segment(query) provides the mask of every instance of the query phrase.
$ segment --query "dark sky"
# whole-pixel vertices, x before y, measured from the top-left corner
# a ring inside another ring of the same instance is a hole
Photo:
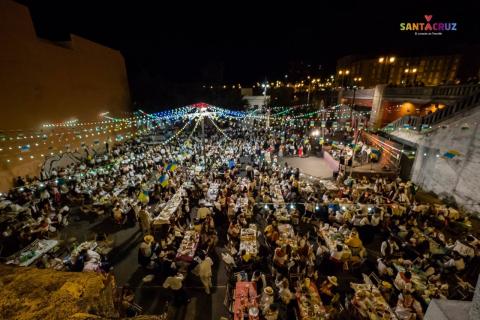
[[[205,81],[205,74],[220,69],[226,82],[238,82],[246,84],[261,80],[266,76],[270,79],[281,78],[288,70],[289,61],[307,61],[315,71],[320,64],[325,73],[334,70],[336,59],[344,55],[358,53],[373,54],[392,53],[401,54],[440,53],[461,44],[467,46],[479,42],[480,35],[477,1],[452,1],[442,4],[438,1],[297,1],[273,2],[255,1],[225,1],[219,2],[195,1],[191,3],[184,1],[97,1],[63,1],[61,6],[47,6],[44,1],[28,2],[35,22],[46,32],[61,38],[64,34],[74,33],[113,48],[121,50],[126,59],[130,76],[135,76],[143,70],[166,79],[182,82],[195,81]],[[424,22],[423,14],[433,14],[432,22],[453,21],[457,23],[459,31],[448,35],[432,37],[420,37],[399,31],[400,22]]]

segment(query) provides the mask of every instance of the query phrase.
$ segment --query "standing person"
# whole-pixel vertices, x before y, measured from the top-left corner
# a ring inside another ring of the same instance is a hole
[[[123,224],[124,222],[124,214],[122,208],[121,208],[119,203],[118,202],[115,206],[115,207],[113,210],[113,215],[115,222],[115,223],[119,224]]]
[[[146,210],[146,206],[144,205],[142,205],[142,207],[138,214],[140,225],[142,231],[144,235],[150,234],[151,222],[151,218],[150,213]]]
[[[144,240],[140,245],[138,253],[138,260],[139,264],[145,268],[150,264],[152,255],[153,255],[153,247],[154,237],[151,235],[145,235]]]
[[[211,258],[207,256],[205,259],[200,262],[196,268],[201,281],[204,286],[206,294],[211,294],[210,289],[212,286],[211,280],[212,276],[212,268],[213,262]]]

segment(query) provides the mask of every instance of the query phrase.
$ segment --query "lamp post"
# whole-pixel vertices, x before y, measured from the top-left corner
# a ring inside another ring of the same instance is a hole
[[[384,75],[384,78],[386,75],[386,81],[384,81],[388,84],[390,76],[391,66],[396,60],[396,57],[394,56],[388,56],[384,57],[380,57],[378,60],[379,63],[383,65],[384,65],[383,71]],[[388,68],[388,71],[385,75],[385,69]]]
[[[266,108],[267,112],[267,122],[266,127],[269,128],[270,126],[270,110],[267,105],[267,100],[266,93],[267,95],[267,90],[270,86],[268,82],[265,79],[265,82],[261,85],[263,89],[264,103],[264,107]]]
[[[351,107],[351,116],[352,128],[354,128],[354,147],[352,151],[352,160],[350,174],[350,178],[352,175],[355,156],[355,149],[358,139],[358,120],[356,116],[354,120],[354,118],[353,111],[354,113],[355,101],[357,87],[356,83],[357,83],[361,82],[362,78],[360,77],[355,77],[353,80],[355,85],[353,87],[353,97]],[[354,125],[355,122],[355,127]]]
[[[342,89],[344,87],[345,79],[350,73],[350,70],[346,69],[340,69],[338,72],[339,77],[342,79],[341,84]]]
[[[307,107],[310,103],[310,93],[312,89],[311,88],[311,84],[315,84],[316,80],[317,81],[316,79],[312,79],[309,83],[307,91]],[[307,78],[310,79],[310,77]]]

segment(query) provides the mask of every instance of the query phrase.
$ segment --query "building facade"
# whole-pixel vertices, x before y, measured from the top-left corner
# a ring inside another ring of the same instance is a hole
[[[373,57],[349,56],[341,58],[337,62],[337,81],[339,86],[350,86],[354,84],[368,88],[373,87],[378,84],[388,84],[396,86],[435,86],[443,84],[454,84],[468,81],[474,77],[478,77],[479,71],[479,64],[477,60],[472,64],[469,57],[462,54],[451,54],[449,55],[421,56],[404,56],[388,55]],[[471,66],[468,71],[466,67],[467,64]]]

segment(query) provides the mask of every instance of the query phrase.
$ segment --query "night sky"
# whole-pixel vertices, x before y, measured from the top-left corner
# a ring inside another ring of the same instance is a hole
[[[265,78],[280,79],[287,73],[292,62],[302,62],[311,66],[312,74],[330,74],[335,67],[336,59],[342,56],[356,53],[377,55],[390,53],[412,55],[423,53],[440,53],[455,49],[457,45],[471,45],[479,42],[480,31],[475,1],[451,1],[443,5],[436,1],[292,1],[263,4],[249,1],[196,2],[170,1],[167,7],[163,1],[63,1],[61,6],[46,5],[44,1],[20,1],[29,5],[38,33],[42,33],[49,37],[64,38],[73,33],[122,51],[125,58],[130,78],[145,72],[169,81],[207,83],[214,80],[247,85]],[[432,14],[434,21],[453,21],[457,23],[459,31],[446,35],[434,37],[420,37],[399,31],[400,22],[424,22],[424,14]]]

